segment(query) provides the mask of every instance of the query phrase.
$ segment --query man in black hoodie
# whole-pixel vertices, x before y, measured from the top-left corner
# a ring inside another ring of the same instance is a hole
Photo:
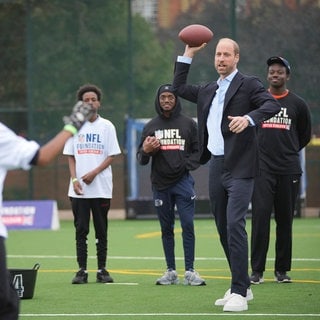
[[[151,179],[154,201],[161,228],[162,238],[162,243],[167,265],[167,271],[157,280],[156,284],[163,285],[178,284],[179,280],[176,270],[174,247],[175,206],[179,215],[182,229],[182,233],[185,264],[184,284],[198,286],[206,283],[194,269],[195,244],[194,225],[195,194],[194,187],[194,180],[188,171],[197,169],[199,165],[198,156],[197,126],[195,121],[181,113],[181,105],[170,84],[164,84],[158,90],[155,101],[155,108],[158,115],[147,123],[144,128],[137,154],[137,160],[142,165],[147,165],[152,157],[151,172]]]

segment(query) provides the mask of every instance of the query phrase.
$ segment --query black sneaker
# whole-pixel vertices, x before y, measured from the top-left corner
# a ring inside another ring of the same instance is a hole
[[[250,277],[249,276],[251,284],[260,284],[264,282],[263,276],[263,272],[261,272],[253,271]]]
[[[81,269],[76,273],[76,274],[74,278],[72,280],[72,284],[86,284],[88,281],[88,274],[85,270]]]
[[[97,272],[97,274],[96,281],[100,283],[112,283],[114,282],[113,278],[109,275],[109,272],[104,269],[101,269],[103,270]]]
[[[275,281],[279,283],[290,283],[292,282],[291,278],[287,275],[285,271],[284,272],[280,271],[275,271]]]

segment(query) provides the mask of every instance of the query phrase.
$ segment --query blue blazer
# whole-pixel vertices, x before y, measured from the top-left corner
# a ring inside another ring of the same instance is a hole
[[[233,79],[226,93],[223,113],[221,125],[221,129],[224,140],[224,165],[234,178],[251,178],[257,175],[259,168],[258,145],[256,130],[256,126],[249,126],[243,132],[236,134],[230,131],[228,126],[230,122],[227,117],[230,116],[242,116],[246,115],[250,116],[256,125],[278,113],[281,108],[280,104],[267,92],[259,79],[253,76],[248,76],[238,72]],[[207,147],[208,137],[207,126],[206,124],[210,108],[218,86],[216,81],[211,82],[203,85],[187,85],[187,78],[191,64],[176,62],[173,83],[173,87],[177,95],[187,100],[197,104],[198,131],[199,137],[200,164],[204,164],[211,158],[211,154]]]

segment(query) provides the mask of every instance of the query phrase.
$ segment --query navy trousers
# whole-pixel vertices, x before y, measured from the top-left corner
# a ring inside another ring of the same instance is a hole
[[[164,190],[159,190],[153,189],[154,202],[161,228],[163,248],[168,269],[176,270],[175,253],[174,249],[175,245],[174,231],[175,221],[175,207],[179,215],[182,232],[185,266],[185,270],[189,270],[194,268],[195,245],[194,224],[195,196],[194,185],[194,179],[188,172],[175,184]]]
[[[224,169],[224,161],[223,157],[215,157],[213,156],[210,161],[209,172],[209,194],[216,225],[220,238],[221,243],[229,265],[232,277],[231,282],[231,292],[246,296],[247,289],[250,285],[248,270],[248,239],[246,229],[246,216],[251,199],[254,183],[254,179],[239,179],[233,178],[229,172]]]

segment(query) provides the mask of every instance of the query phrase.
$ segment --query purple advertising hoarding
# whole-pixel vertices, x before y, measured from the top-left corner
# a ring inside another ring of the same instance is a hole
[[[60,228],[58,214],[57,205],[56,201],[50,200],[41,200],[39,201],[4,201],[3,206],[0,210],[1,217],[3,222],[6,226],[8,230],[15,230],[17,229],[22,230],[45,229],[49,229],[56,230]]]

